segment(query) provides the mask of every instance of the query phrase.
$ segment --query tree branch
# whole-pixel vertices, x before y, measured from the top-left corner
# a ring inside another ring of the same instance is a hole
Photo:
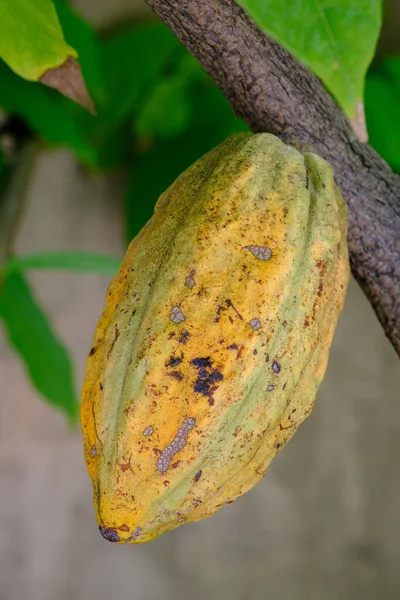
[[[236,114],[241,116],[254,132],[266,131],[276,134],[285,142],[303,151],[313,151],[328,160],[334,169],[335,178],[348,205],[349,221],[349,248],[352,271],[372,305],[388,337],[400,355],[400,179],[371,147],[357,140],[347,119],[317,79],[278,44],[264,35],[233,0],[145,0],[148,4],[177,36],[213,78],[230,102]]]

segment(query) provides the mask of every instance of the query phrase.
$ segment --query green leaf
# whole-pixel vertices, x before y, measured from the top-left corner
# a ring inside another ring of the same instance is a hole
[[[175,59],[175,70],[154,83],[144,100],[142,108],[135,118],[134,130],[137,135],[160,137],[170,137],[183,131],[189,124],[191,116],[191,102],[189,92],[191,85],[206,78],[206,74],[198,62],[182,46],[179,59]]]
[[[127,236],[129,240],[135,236],[152,215],[155,203],[160,195],[175,179],[182,172],[206,152],[235,132],[247,130],[246,126],[241,119],[236,119],[228,102],[217,87],[202,75],[201,80],[191,87],[189,94],[192,118],[188,127],[181,134],[171,138],[154,140],[152,145],[145,151],[137,155],[132,170],[131,180],[128,185],[126,201],[127,219]]]
[[[190,119],[190,105],[185,82],[178,78],[173,77],[163,81],[154,88],[140,115],[135,121],[134,128],[137,135],[145,135],[159,137],[167,137],[175,135],[185,129]]]
[[[65,412],[71,420],[76,420],[78,412],[78,403],[74,388],[72,369],[70,360],[66,350],[54,333],[45,315],[34,299],[27,283],[19,274],[14,273],[6,277],[2,284],[0,296],[0,315],[10,342],[17,352],[24,363],[32,382],[39,392],[52,404]]]
[[[400,122],[399,118],[400,110],[400,57],[393,57],[383,61],[367,74],[365,110],[369,137],[369,142],[396,172],[400,173]]]
[[[85,81],[91,96],[94,100],[97,108],[109,102],[109,97],[105,84],[102,70],[101,55],[101,42],[91,26],[67,3],[63,0],[53,0],[59,17],[66,40],[70,44],[76,49],[79,55],[79,61]]]
[[[64,144],[73,148],[79,158],[86,164],[96,164],[96,153],[95,149],[74,117],[68,114],[65,109],[66,103],[75,106],[72,102],[64,98],[55,91],[47,88],[39,83],[34,83],[23,80],[14,73],[5,64],[0,61],[0,104],[9,114],[17,114],[22,118],[38,133],[51,143],[56,144]],[[85,111],[77,106],[72,115]]]
[[[164,25],[156,23],[145,25],[126,31],[104,41],[100,41],[101,70],[107,97],[99,102],[95,94],[97,114],[94,118],[66,99],[60,98],[58,106],[59,110],[64,112],[64,123],[55,123],[55,130],[47,128],[40,120],[41,134],[54,143],[54,133],[67,123],[72,125],[71,131],[67,125],[63,134],[71,135],[74,130],[81,136],[81,147],[73,140],[66,141],[75,151],[80,160],[97,168],[104,169],[114,168],[128,162],[132,156],[133,139],[131,123],[133,112],[141,110],[148,94],[158,80],[166,66],[174,62],[176,51],[180,55],[186,51],[173,34]],[[83,40],[79,48],[81,60],[84,56]],[[63,13],[60,9],[60,17],[64,26],[66,22],[63,18]],[[0,81],[0,106],[1,104],[2,90]],[[25,111],[29,111],[29,107],[24,106]],[[66,37],[69,30],[66,25]],[[62,4],[57,0],[57,7]],[[19,97],[17,101],[23,102]]]
[[[237,0],[246,9],[260,27],[284,46],[319,77],[351,119],[356,116],[356,106],[358,102],[363,102],[365,75],[368,67],[373,57],[381,25],[381,0],[294,0],[290,2],[281,0]]]
[[[108,120],[114,123],[122,121],[134,111],[141,109],[144,94],[153,87],[165,69],[173,62],[176,55],[182,53],[183,47],[171,31],[163,25],[158,23],[150,23],[127,31],[117,35],[104,42],[102,49],[103,65],[107,86],[112,99],[107,115]]]
[[[14,272],[19,272],[33,269],[62,270],[105,275],[115,275],[121,263],[121,259],[115,258],[110,256],[95,253],[71,251],[69,252],[46,252],[14,257],[8,260],[3,268],[3,273],[8,274]]]
[[[65,42],[62,31],[53,2],[48,0],[0,0],[0,56],[19,76],[32,81],[37,81],[47,69],[55,68],[63,64],[69,56],[77,57],[76,51]]]

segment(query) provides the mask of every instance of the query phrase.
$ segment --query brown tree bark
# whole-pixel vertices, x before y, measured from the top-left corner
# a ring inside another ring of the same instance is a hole
[[[254,132],[266,131],[276,134],[284,141],[303,151],[313,151],[328,160],[334,169],[335,178],[347,203],[349,216],[349,248],[352,271],[372,305],[388,337],[396,350],[400,355],[400,179],[371,147],[357,140],[347,119],[314,75],[274,41],[265,36],[233,0],[146,0],[148,4],[177,36],[213,78],[230,102],[236,114],[241,116]]]

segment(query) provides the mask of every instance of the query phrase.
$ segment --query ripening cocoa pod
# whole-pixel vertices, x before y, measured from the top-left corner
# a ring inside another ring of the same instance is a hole
[[[302,154],[270,134],[236,134],[199,160],[179,177],[159,199],[153,217],[132,242],[115,279],[109,287],[105,309],[97,327],[87,365],[81,413],[86,462],[94,490],[94,500],[100,532],[107,540],[123,543],[144,543],[179,525],[208,517],[253,487],[265,474],[270,463],[311,410],[324,375],[333,334],[344,300],[349,274],[346,209],[328,163],[314,154]]]

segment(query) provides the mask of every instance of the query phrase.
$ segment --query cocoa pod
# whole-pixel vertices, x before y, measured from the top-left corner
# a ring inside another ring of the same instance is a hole
[[[81,414],[87,468],[93,483],[95,508],[100,531],[107,540],[123,543],[144,543],[184,523],[206,518],[253,487],[264,475],[273,457],[282,448],[311,410],[324,375],[335,326],[344,301],[349,276],[346,209],[329,164],[314,154],[303,154],[269,134],[236,134],[189,167],[159,199],[151,220],[131,243],[116,278],[109,287],[105,308],[96,330],[87,364]]]

